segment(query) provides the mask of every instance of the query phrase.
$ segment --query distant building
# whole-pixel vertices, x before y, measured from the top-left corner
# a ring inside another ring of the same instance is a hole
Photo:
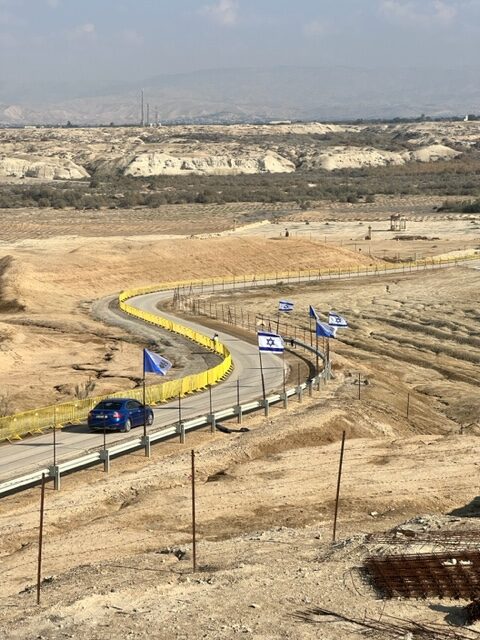
[[[274,125],[288,125],[292,124],[292,121],[290,120],[272,120],[274,121],[269,121],[269,123],[267,124]]]

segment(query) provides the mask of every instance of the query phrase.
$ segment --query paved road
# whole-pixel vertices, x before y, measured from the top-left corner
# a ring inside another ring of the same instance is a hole
[[[235,367],[232,373],[226,381],[212,388],[212,405],[214,410],[220,410],[237,404],[237,380],[240,380],[240,402],[258,399],[261,394],[261,380],[257,347],[225,332],[219,332],[220,341],[227,345],[232,355]],[[16,477],[49,465],[53,463],[53,431],[44,435],[0,446],[0,479],[5,480]],[[103,446],[103,434],[91,434],[85,425],[76,425],[57,432],[57,461],[62,462]],[[278,356],[264,353],[263,358],[266,391],[280,389],[283,383],[283,360]],[[209,393],[204,392],[182,398],[181,405],[182,420],[209,413],[210,403]],[[179,408],[178,401],[165,404],[154,410],[155,418],[153,426],[149,430],[153,431],[178,420],[179,416]],[[157,305],[160,300],[172,296],[172,292],[163,292],[131,299],[128,303],[146,310],[158,313]],[[119,433],[106,434],[109,445],[139,435],[143,432],[141,426],[127,434]],[[182,324],[209,335],[212,331],[196,323],[181,320]],[[163,316],[174,318],[175,316],[161,312]]]

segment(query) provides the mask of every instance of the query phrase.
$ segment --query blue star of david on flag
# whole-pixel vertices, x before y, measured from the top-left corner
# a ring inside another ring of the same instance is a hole
[[[257,332],[259,351],[264,352],[283,353],[284,349],[284,343],[282,337],[277,334],[269,332]]]
[[[292,311],[294,307],[294,303],[289,301],[281,300],[279,303],[278,309],[279,311],[288,312]]]

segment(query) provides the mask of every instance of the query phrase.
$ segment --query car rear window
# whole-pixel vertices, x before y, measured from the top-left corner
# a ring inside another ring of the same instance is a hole
[[[122,405],[122,403],[118,401],[102,401],[94,408],[97,410],[117,410],[121,409]]]

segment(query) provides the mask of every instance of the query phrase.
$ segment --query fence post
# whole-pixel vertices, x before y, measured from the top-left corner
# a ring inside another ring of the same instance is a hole
[[[269,416],[269,402],[267,398],[266,397],[263,401],[264,411],[265,418]]]
[[[40,504],[40,514],[39,537],[38,553],[37,570],[37,605],[40,605],[41,583],[42,558],[43,546],[43,535],[44,515],[45,493],[45,474],[42,473],[41,495]]]
[[[303,390],[301,386],[299,385],[296,390],[298,395],[298,402],[300,403],[302,402]]]
[[[103,461],[104,465],[104,472],[109,474],[110,470],[110,454],[108,449],[104,449],[100,451],[100,460]]]
[[[58,465],[53,465],[49,467],[49,475],[54,481],[54,489],[58,491],[60,490],[61,486],[61,475],[60,470]]]
[[[185,426],[183,422],[180,422],[177,426],[177,433],[179,434],[180,438],[180,444],[185,444]]]
[[[142,444],[145,448],[145,457],[151,458],[151,442],[150,437],[151,436],[147,435],[142,437]]]
[[[195,453],[193,449],[191,451],[191,491],[192,513],[192,552],[193,568],[193,572],[196,572],[197,567],[196,540],[196,508],[195,485]]]
[[[242,407],[240,401],[240,379],[237,379],[236,384],[236,388],[237,404],[236,408],[237,416],[237,421],[239,424],[242,423],[242,417],[243,419],[242,411]]]
[[[344,452],[345,440],[346,432],[343,430],[341,448],[337,485],[336,497],[335,504],[334,521],[333,528],[333,542],[337,541],[336,540],[336,535],[337,521],[340,490],[342,472]]]

